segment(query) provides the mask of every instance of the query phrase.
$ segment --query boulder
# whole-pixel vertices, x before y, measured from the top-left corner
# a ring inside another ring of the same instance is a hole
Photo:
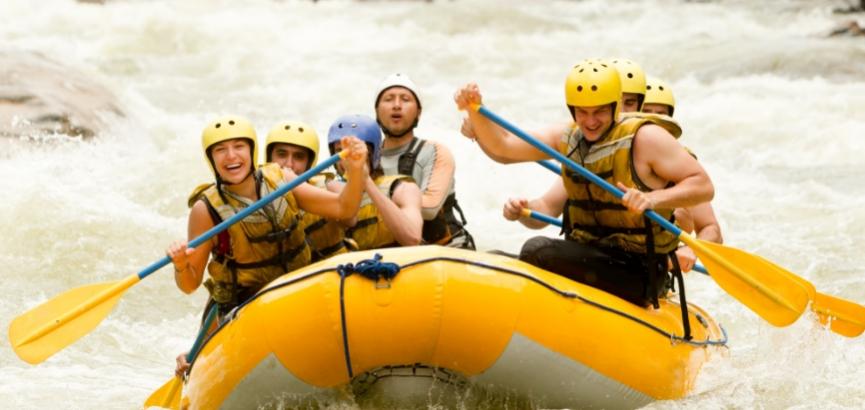
[[[125,116],[117,99],[106,87],[79,71],[52,60],[38,53],[19,51],[0,51],[0,137],[31,138],[43,135],[60,134],[88,139],[105,130],[112,119]]]

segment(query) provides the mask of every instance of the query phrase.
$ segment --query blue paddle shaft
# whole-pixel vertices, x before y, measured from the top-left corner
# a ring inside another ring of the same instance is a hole
[[[228,227],[253,213],[278,197],[282,196],[292,189],[331,166],[340,160],[340,154],[332,156],[321,163],[298,176],[290,182],[281,186],[273,192],[237,213],[237,214],[213,227],[188,243],[188,248],[194,248],[200,245]],[[168,256],[164,256],[163,258],[148,266],[138,273],[139,279],[143,279],[169,263],[171,260]]]
[[[558,175],[561,171],[561,169],[551,161],[545,160],[539,160],[541,161],[536,161],[538,164]]]
[[[491,111],[484,106],[478,106],[477,110],[480,113],[513,134],[519,137],[537,149],[564,164],[585,178],[589,180],[615,196],[616,198],[621,199],[624,193],[614,186],[563,155],[520,129]],[[676,236],[680,236],[682,232],[680,228],[670,222],[652,210],[646,210],[645,213],[648,217]]]
[[[187,362],[188,362],[197,355],[198,351],[201,347],[201,345],[214,320],[217,316],[218,306],[217,304],[213,304],[208,313],[204,323],[197,336],[191,349],[187,354],[186,358]]]

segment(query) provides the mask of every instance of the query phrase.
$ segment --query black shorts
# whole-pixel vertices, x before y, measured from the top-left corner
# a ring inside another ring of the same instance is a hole
[[[648,260],[645,254],[632,253],[610,248],[598,248],[567,240],[539,236],[530,239],[522,247],[519,259],[536,266],[571,279],[602,290],[622,298],[641,307],[647,307],[666,294],[670,283],[670,276],[667,272],[666,257],[660,255],[657,259],[654,280],[650,280]]]

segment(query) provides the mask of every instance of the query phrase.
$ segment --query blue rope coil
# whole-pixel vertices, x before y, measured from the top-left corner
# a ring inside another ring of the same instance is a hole
[[[382,255],[376,253],[373,258],[360,261],[356,265],[351,263],[345,264],[341,264],[337,266],[337,271],[342,279],[346,278],[354,273],[357,273],[366,278],[376,281],[380,279],[391,280],[398,274],[401,268],[398,264],[390,262],[382,262]]]

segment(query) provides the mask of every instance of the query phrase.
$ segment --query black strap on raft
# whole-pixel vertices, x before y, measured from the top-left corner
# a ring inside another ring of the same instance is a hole
[[[362,260],[355,265],[351,263],[338,265],[336,269],[340,277],[340,308],[345,360],[349,378],[353,378],[353,370],[352,370],[348,340],[345,305],[344,300],[344,285],[345,279],[355,273],[359,273],[363,277],[376,281],[383,279],[389,281],[395,277],[400,271],[400,266],[394,263],[386,262],[381,262],[382,258],[381,254],[376,253],[373,259]]]
[[[658,277],[660,276],[658,255],[655,252],[654,236],[652,230],[652,222],[648,217],[643,215],[644,222],[646,250],[646,265],[648,277],[648,281],[645,291],[646,300],[650,300],[655,310],[660,308],[658,296],[659,292],[659,288]]]
[[[673,266],[672,272],[678,284],[678,290],[680,302],[680,306],[682,315],[682,321],[684,333],[683,338],[686,342],[692,340],[691,328],[690,327],[687,301],[686,300],[684,280],[682,272],[675,251],[668,254]]]

